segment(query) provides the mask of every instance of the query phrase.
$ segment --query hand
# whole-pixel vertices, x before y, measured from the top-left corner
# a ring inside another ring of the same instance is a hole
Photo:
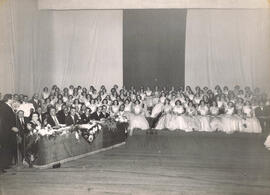
[[[16,127],[12,127],[11,130],[16,133],[19,132],[18,128]]]

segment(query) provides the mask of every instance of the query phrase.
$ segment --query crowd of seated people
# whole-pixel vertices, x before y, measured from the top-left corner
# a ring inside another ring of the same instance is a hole
[[[128,89],[124,87],[120,89],[116,84],[108,91],[104,85],[97,89],[91,85],[89,89],[79,86],[75,87],[71,85],[62,89],[55,85],[50,89],[45,87],[41,94],[34,94],[30,100],[27,95],[19,94],[15,94],[11,97],[20,103],[17,113],[17,124],[20,135],[29,135],[33,129],[42,128],[49,125],[53,128],[58,128],[64,125],[70,125],[83,124],[87,123],[91,120],[101,120],[110,117],[123,116],[128,119],[130,135],[134,129],[139,129],[143,130],[154,129],[158,130],[165,129],[174,130],[179,129],[187,132],[194,131],[221,131],[227,133],[239,132],[258,133],[269,128],[270,114],[270,109],[269,100],[266,94],[261,92],[259,88],[252,90],[249,86],[242,89],[238,86],[230,89],[226,86],[222,87],[218,85],[213,89],[206,87],[202,88],[198,86],[193,89],[189,86],[177,88],[172,87],[168,88],[164,87],[162,88],[156,87],[153,89],[142,87],[138,90],[133,87]],[[149,118],[153,120],[149,124]]]

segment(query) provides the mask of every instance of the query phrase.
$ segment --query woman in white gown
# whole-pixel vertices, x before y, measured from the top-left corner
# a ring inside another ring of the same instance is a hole
[[[252,108],[251,103],[248,101],[246,101],[243,107],[243,113],[245,117],[243,120],[243,121],[245,128],[242,128],[242,131],[249,133],[261,133],[262,131],[262,129],[259,120],[255,117],[254,112]]]
[[[197,116],[197,111],[193,103],[191,102],[193,101],[189,101],[186,109],[186,114],[187,114],[185,118],[186,118],[187,129],[186,127],[185,131],[188,132],[194,131],[198,131],[202,128],[201,127],[200,121]]]
[[[170,123],[170,125],[168,127],[169,130],[174,130],[178,129],[181,130],[185,130],[187,127],[186,120],[185,122],[185,117],[184,112],[185,114],[185,109],[181,103],[180,99],[175,101],[175,105],[172,109],[172,113],[173,113]]]
[[[151,116],[152,118],[156,118],[163,110],[164,104],[165,98],[166,100],[165,93],[162,93],[159,99],[158,103],[156,103],[152,110]]]
[[[228,106],[225,110],[225,114],[223,116],[222,114],[222,119],[223,131],[228,134],[235,133],[233,132],[239,131],[239,118],[235,116],[235,108],[233,103],[229,101]]]
[[[210,108],[210,125],[212,130],[215,131],[223,131],[223,129],[222,120],[220,116],[218,116],[220,112],[219,113],[219,108],[216,101],[214,101],[213,100],[212,105]]]
[[[136,100],[132,108],[132,115],[129,116],[129,125],[130,135],[134,134],[133,133],[133,130],[136,129],[146,130],[149,129],[149,124],[144,115],[144,111],[140,104],[141,102],[138,100]]]
[[[91,112],[92,115],[97,109],[96,100],[95,99],[91,99],[90,101],[90,105],[89,103],[88,108],[90,108]]]
[[[165,99],[164,106],[162,112],[163,112],[162,115],[158,121],[157,125],[156,125],[155,129],[160,130],[167,128],[167,129],[171,129],[170,125],[173,123],[171,123],[172,117],[172,112],[171,114],[172,108],[172,107],[170,103],[170,100],[169,99]]]
[[[110,116],[116,116],[118,114],[120,105],[119,106],[119,101],[118,100],[114,100],[112,103],[110,111]]]
[[[209,132],[213,131],[210,125],[210,117],[206,115],[210,114],[209,113],[209,109],[207,105],[206,105],[204,100],[201,100],[197,110],[199,115],[197,116],[200,121],[201,125],[201,129],[198,130],[201,131],[205,131]]]

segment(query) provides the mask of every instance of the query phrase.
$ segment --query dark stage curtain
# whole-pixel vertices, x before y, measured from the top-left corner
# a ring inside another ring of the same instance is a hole
[[[185,78],[185,44],[186,22],[186,9],[179,9],[177,10],[125,10],[123,16],[124,21],[123,22],[123,70],[124,76],[123,80],[126,87],[133,85],[136,87],[145,86],[149,86],[154,87],[155,85],[164,86],[168,86],[173,85],[177,87],[184,86]]]

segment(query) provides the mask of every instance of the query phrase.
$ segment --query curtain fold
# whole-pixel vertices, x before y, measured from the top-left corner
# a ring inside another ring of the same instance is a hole
[[[198,10],[188,10],[187,16],[186,39],[186,58],[185,81],[186,85],[197,86],[206,86],[213,87],[218,84],[232,87],[237,84],[243,87],[245,86],[258,87],[270,92],[270,30],[270,11],[266,9],[240,10],[216,10],[210,9]]]
[[[21,93],[31,95],[35,92],[40,92],[44,86],[51,87],[54,83],[62,87],[70,84],[88,87],[93,84],[98,87],[103,84],[110,88],[114,84],[122,85],[123,81],[122,60],[122,10],[90,10],[68,11],[48,11],[38,10],[37,0],[6,0],[0,2],[0,41],[1,45],[0,50],[0,93]]]

